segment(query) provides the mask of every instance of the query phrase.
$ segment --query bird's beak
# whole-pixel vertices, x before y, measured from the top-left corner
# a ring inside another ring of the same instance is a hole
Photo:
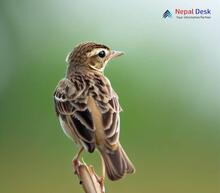
[[[110,60],[114,58],[118,57],[124,54],[123,52],[119,51],[112,50],[110,54]]]

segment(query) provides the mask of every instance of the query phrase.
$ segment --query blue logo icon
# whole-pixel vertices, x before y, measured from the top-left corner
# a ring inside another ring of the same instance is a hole
[[[171,18],[172,17],[172,13],[168,10],[166,10],[163,15],[163,18],[168,18],[166,17]]]

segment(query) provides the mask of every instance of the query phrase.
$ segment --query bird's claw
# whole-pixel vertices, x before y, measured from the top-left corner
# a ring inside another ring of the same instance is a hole
[[[105,193],[104,179],[104,176],[100,177],[97,175],[92,165],[89,166],[97,181],[100,185],[102,193]]]
[[[72,162],[74,170],[74,174],[78,175],[79,173],[79,167],[81,164],[80,160],[79,162],[79,157],[78,156],[72,160]]]
[[[105,177],[100,177],[99,181],[98,181],[100,185],[102,193],[105,193],[104,178]]]

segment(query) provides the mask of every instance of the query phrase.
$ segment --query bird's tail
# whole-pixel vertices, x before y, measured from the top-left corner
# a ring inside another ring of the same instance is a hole
[[[119,145],[116,150],[108,151],[110,150],[100,150],[105,166],[105,170],[109,179],[113,181],[118,180],[124,176],[126,174],[130,173],[130,174],[135,172],[135,169],[132,163],[129,159],[127,155],[121,145],[119,143]]]

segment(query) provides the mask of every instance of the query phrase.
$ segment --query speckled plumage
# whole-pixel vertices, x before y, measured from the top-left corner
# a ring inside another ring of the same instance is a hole
[[[87,151],[92,152],[97,148],[101,153],[105,162],[105,165],[108,177],[112,180],[120,179],[125,173],[134,173],[134,168],[120,144],[119,142],[120,122],[120,118],[119,114],[121,110],[116,92],[113,89],[109,80],[104,75],[102,70],[107,62],[111,59],[113,52],[106,46],[101,44],[97,44],[93,42],[87,42],[79,45],[67,56],[68,68],[66,77],[59,82],[55,90],[54,95],[55,109],[65,133],[77,143],[84,147]],[[96,51],[98,49],[105,50],[106,54],[106,58],[98,58]]]

